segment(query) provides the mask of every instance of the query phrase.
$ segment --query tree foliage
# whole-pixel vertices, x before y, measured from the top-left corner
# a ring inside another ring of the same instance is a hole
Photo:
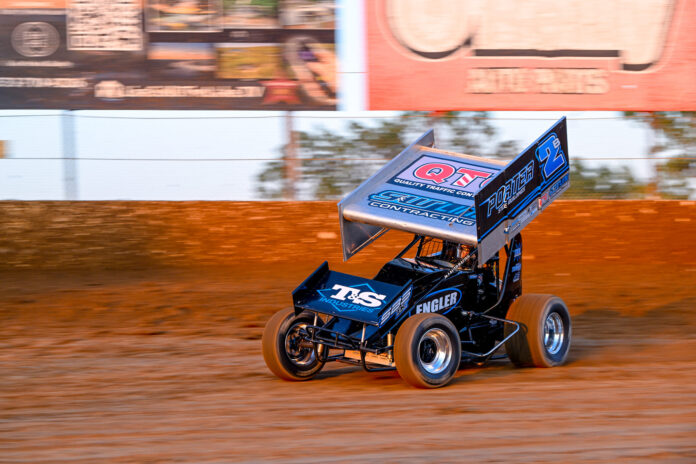
[[[627,166],[623,166],[618,169],[611,169],[607,166],[590,167],[580,161],[575,161],[571,159],[570,180],[570,188],[564,193],[564,198],[588,198],[611,199],[622,199],[641,198],[645,192],[645,185],[637,181],[633,176],[631,171]]]
[[[394,118],[382,119],[372,123],[351,122],[345,130],[339,133],[323,128],[310,132],[298,132],[298,156],[301,160],[300,164],[299,183],[296,187],[299,199],[336,199],[348,193],[401,151],[428,128],[435,128],[437,144],[453,151],[491,157],[512,157],[518,153],[517,143],[509,140],[499,141],[497,130],[483,112],[473,113],[451,112],[437,114],[418,112],[406,112]],[[259,174],[257,188],[260,196],[266,198],[282,198],[285,179],[282,159],[267,164],[266,168]]]
[[[669,198],[687,198],[695,191],[691,185],[696,174],[696,112],[627,112],[626,116],[653,131],[654,135],[650,152],[656,155],[672,157],[656,165],[655,189],[661,196]]]
[[[420,112],[407,112],[393,118],[381,119],[367,123],[352,121],[342,131],[333,131],[325,128],[304,132],[297,132],[299,167],[299,179],[296,188],[298,199],[338,199],[355,188],[428,128],[435,128],[438,146],[459,152],[489,157],[510,158],[518,154],[520,148],[515,141],[501,140],[499,132],[484,112],[471,113],[451,112],[436,114]],[[657,194],[670,198],[686,198],[693,194],[691,184],[696,176],[696,112],[650,113],[629,113],[624,114],[655,133],[654,142],[650,148],[651,153],[672,157],[656,165],[658,181],[654,187],[637,181],[628,167],[612,168],[608,166],[591,167],[585,163],[571,160],[571,185],[565,198],[598,198],[613,199],[640,198],[647,194]],[[286,180],[283,161],[279,160],[267,164],[264,170],[258,175],[257,191],[261,198],[282,198]]]

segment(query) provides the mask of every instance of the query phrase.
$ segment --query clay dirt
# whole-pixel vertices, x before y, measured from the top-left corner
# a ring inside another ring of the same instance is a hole
[[[235,231],[213,238],[237,247],[226,265],[99,268],[5,268],[0,275],[0,463],[58,463],[397,462],[696,462],[696,203],[672,201],[638,202],[557,201],[524,231],[523,279],[525,293],[553,293],[565,299],[573,316],[573,343],[567,365],[550,369],[518,369],[502,359],[483,367],[463,366],[449,386],[435,390],[412,389],[394,372],[368,373],[355,366],[331,363],[312,381],[295,383],[276,379],[263,364],[260,342],[263,325],[273,312],[290,304],[290,292],[326,258],[336,270],[370,277],[408,241],[408,235],[392,232],[350,262],[342,264],[335,205],[326,203],[278,204],[231,203],[224,207],[241,214],[231,220]],[[104,244],[106,255],[119,241]]]

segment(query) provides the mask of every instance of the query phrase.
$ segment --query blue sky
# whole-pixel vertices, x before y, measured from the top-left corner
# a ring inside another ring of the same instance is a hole
[[[255,200],[254,178],[264,165],[264,159],[277,157],[284,142],[284,114],[279,112],[127,111],[81,111],[74,114],[77,157],[104,158],[250,158],[248,161],[77,161],[78,198],[85,200],[129,199],[134,200]],[[0,199],[64,199],[63,162],[51,160],[22,160],[21,157],[59,157],[63,155],[62,111],[8,111],[0,111],[0,140],[7,140],[9,159],[0,160]],[[644,156],[649,137],[645,130],[619,118],[616,112],[494,112],[492,116],[502,138],[517,140],[521,149],[532,141],[564,113],[569,119],[569,149],[571,157],[596,158],[624,158]],[[339,131],[352,118],[386,117],[392,113],[366,111],[364,40],[361,2],[342,0],[339,7],[340,112],[312,113],[295,113],[294,124],[297,130],[310,130],[321,126]],[[628,164],[638,177],[646,178],[650,171],[647,161],[619,161],[601,161],[611,165]]]

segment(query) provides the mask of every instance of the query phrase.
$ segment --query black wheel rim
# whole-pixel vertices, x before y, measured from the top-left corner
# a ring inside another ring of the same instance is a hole
[[[285,337],[285,351],[290,361],[298,367],[306,369],[313,366],[316,361],[316,356],[313,344],[303,338],[306,331],[307,323],[303,322],[297,322],[290,327]]]

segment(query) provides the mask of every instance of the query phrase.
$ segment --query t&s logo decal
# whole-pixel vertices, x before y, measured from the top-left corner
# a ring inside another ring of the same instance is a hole
[[[330,295],[330,298],[342,301],[349,300],[356,304],[372,308],[381,306],[386,296],[375,292],[366,284],[362,284],[369,288],[372,291],[361,291],[358,289],[337,284],[332,287],[332,290],[338,290],[335,294]]]
[[[367,283],[357,284],[359,285],[347,286],[339,284],[335,284],[330,288],[319,290],[317,291],[322,297],[322,301],[328,303],[339,311],[363,311],[373,309],[378,309],[383,306],[386,295],[378,293]]]

